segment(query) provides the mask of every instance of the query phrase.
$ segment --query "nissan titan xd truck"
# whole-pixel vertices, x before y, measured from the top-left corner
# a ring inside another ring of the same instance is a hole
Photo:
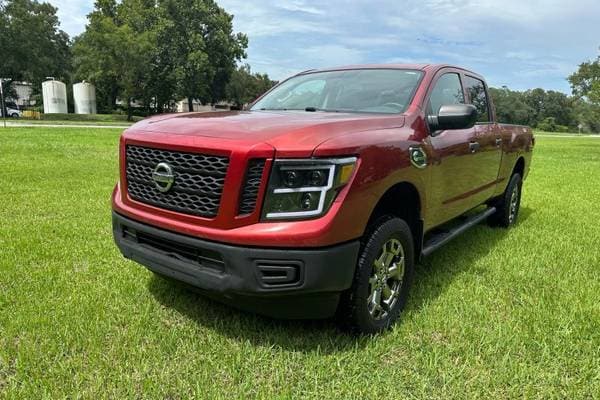
[[[326,318],[334,316],[346,327],[360,333],[376,333],[389,327],[399,316],[406,303],[415,263],[469,228],[485,220],[491,225],[508,228],[517,222],[523,182],[530,168],[534,138],[529,127],[498,124],[485,80],[474,72],[448,65],[368,65],[306,71],[283,81],[242,111],[159,115],[142,121],[125,130],[120,139],[120,179],[112,195],[114,239],[122,254],[162,276],[181,281],[212,297],[236,307],[279,318]]]

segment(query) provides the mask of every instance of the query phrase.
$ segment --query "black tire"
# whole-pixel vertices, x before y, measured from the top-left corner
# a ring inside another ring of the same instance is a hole
[[[15,118],[17,119],[19,118],[19,114],[15,113],[13,113],[12,115],[11,113],[11,118]]]
[[[491,226],[498,226],[508,228],[516,223],[519,214],[521,197],[522,183],[522,179],[520,174],[517,173],[513,174],[505,191],[498,201],[494,205],[497,210],[489,219],[488,222]]]
[[[398,318],[406,303],[413,276],[414,266],[414,249],[412,233],[406,222],[396,217],[386,216],[376,221],[369,229],[363,240],[357,264],[353,283],[350,289],[343,293],[338,310],[338,318],[343,327],[357,333],[371,334],[380,332],[390,327]],[[385,267],[382,261],[375,267],[376,260],[381,260],[389,255],[393,255],[394,251],[388,252],[388,246],[394,248],[399,242],[402,247],[401,252],[403,256],[404,268],[400,273],[400,256],[396,255],[390,263],[393,268]],[[381,308],[385,313],[377,314],[378,307],[374,307],[376,297],[373,292],[374,288],[380,291],[379,303],[387,306]],[[388,277],[391,273],[395,277]],[[395,292],[390,290],[396,288]]]

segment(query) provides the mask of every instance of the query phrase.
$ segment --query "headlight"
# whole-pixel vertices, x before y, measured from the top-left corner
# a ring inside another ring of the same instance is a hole
[[[267,219],[283,219],[316,217],[324,214],[329,208],[340,188],[349,181],[356,163],[356,157],[335,159],[305,159],[275,160],[269,181],[268,190],[263,209],[263,216]]]

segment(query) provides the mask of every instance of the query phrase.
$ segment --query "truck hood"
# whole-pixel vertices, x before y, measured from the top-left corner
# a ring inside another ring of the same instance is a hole
[[[193,113],[163,115],[144,120],[132,126],[129,130],[136,133],[149,132],[161,134],[208,137],[252,144],[263,142],[274,147],[279,156],[300,156],[313,151],[319,144],[336,137],[361,131],[395,128],[403,126],[405,117],[398,115],[339,113],[295,111],[232,111],[227,112]]]

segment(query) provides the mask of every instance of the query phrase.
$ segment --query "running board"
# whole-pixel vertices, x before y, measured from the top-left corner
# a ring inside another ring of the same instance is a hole
[[[482,212],[468,218],[459,225],[449,230],[436,235],[427,241],[423,247],[422,253],[422,257],[426,257],[439,248],[453,239],[466,231],[470,228],[476,225],[496,212],[496,207],[490,207]]]

